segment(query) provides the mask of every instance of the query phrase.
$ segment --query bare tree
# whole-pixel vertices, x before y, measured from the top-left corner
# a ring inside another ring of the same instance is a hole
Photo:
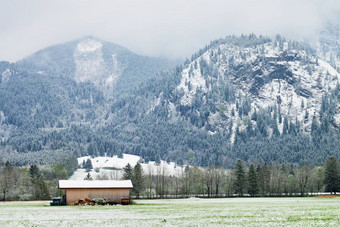
[[[12,186],[13,188],[13,180],[12,176],[13,168],[9,162],[8,160],[5,165],[1,170],[0,179],[0,185],[1,191],[3,195],[3,201],[7,200],[6,199],[6,196],[9,191]]]
[[[154,177],[153,168],[150,163],[149,165],[148,163],[148,174],[146,178],[146,187],[148,190],[147,194],[148,198],[151,198],[152,197],[153,183]]]
[[[226,174],[225,181],[225,186],[226,196],[228,196],[229,197],[233,195],[235,190],[234,188],[234,184],[235,178],[233,171],[229,170],[228,170]]]
[[[300,196],[304,196],[305,192],[306,192],[306,188],[309,181],[309,179],[311,175],[311,168],[307,165],[303,165],[298,171],[297,177],[298,179],[298,183],[300,194]]]
[[[205,175],[204,179],[207,190],[208,197],[211,197],[212,193],[213,183],[213,171],[211,167],[209,168],[205,171]]]
[[[203,178],[203,173],[202,169],[196,166],[190,168],[190,176],[191,184],[190,182],[192,193],[195,194],[197,196],[203,193],[203,190],[204,186],[202,185],[202,181],[204,177]]]
[[[215,167],[213,170],[213,180],[215,187],[215,194],[216,198],[218,196],[220,191],[219,190],[222,182],[222,178],[224,174],[222,173],[224,173],[223,169]]]

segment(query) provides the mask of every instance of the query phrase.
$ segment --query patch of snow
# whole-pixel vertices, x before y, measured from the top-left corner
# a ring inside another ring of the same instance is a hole
[[[124,173],[123,168],[129,163],[133,168],[138,162],[141,164],[144,174],[150,174],[154,175],[159,174],[163,174],[167,176],[177,176],[180,174],[182,174],[185,168],[182,166],[178,166],[173,162],[168,163],[162,160],[158,166],[155,162],[151,161],[147,163],[141,163],[142,159],[140,156],[128,154],[123,154],[123,158],[118,158],[117,156],[109,157],[97,157],[93,158],[90,156],[86,156],[78,158],[78,165],[82,165],[83,161],[90,159],[94,168],[89,172],[93,179],[101,179],[118,180],[122,178]],[[74,173],[70,178],[70,180],[83,180],[87,173],[84,169],[77,169]]]
[[[3,111],[0,111],[0,126],[3,122],[4,120],[5,122],[5,115]]]
[[[171,102],[170,101],[168,105],[169,111],[168,118],[171,118],[176,116],[177,114],[176,106]]]
[[[93,52],[98,50],[102,48],[102,43],[99,42],[92,39],[88,39],[84,41],[79,43],[77,46],[77,50],[80,52]]]
[[[158,97],[158,98],[155,99],[153,105],[148,109],[149,110],[145,113],[148,114],[152,111],[154,111],[155,107],[160,105],[161,103],[161,97],[163,94],[163,92],[161,92]]]
[[[104,65],[104,61],[102,57],[102,53],[101,49],[102,45],[98,42],[93,40],[85,40],[77,45],[77,48],[74,53],[74,58],[76,65],[76,69],[75,78],[77,82],[84,82],[86,81],[99,82],[103,73]]]
[[[340,74],[328,63],[322,60],[318,60],[319,65],[323,70],[324,73],[328,73],[327,72],[332,76],[335,76],[339,79]]]
[[[182,74],[182,78],[179,85],[178,84],[177,90],[182,90],[183,88],[184,93],[183,97],[181,99],[181,105],[186,106],[191,106],[192,102],[192,100],[194,97],[196,93],[199,88],[204,92],[207,92],[208,90],[206,86],[206,82],[199,69],[200,68],[200,64],[197,59],[196,62],[197,66],[196,70],[194,67],[194,63],[191,63],[189,67],[183,70]],[[190,71],[191,66],[192,67],[192,71],[190,73]]]
[[[105,62],[103,58],[102,48],[103,44],[95,40],[91,39],[87,39],[79,43],[76,48],[74,52],[74,60],[76,65],[75,80],[78,82],[83,82],[88,81],[92,82],[103,90],[105,94],[112,95],[114,87],[118,80],[121,74],[121,68],[118,61],[116,54],[112,54],[112,66],[108,66]]]
[[[6,69],[2,74],[2,83],[7,83],[12,75],[12,73],[10,69]]]
[[[212,132],[213,131],[208,131],[208,134],[211,135],[215,135],[217,132],[216,131]]]

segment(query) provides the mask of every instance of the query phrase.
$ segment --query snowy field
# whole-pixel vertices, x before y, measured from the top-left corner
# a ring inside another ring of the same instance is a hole
[[[334,199],[300,198],[237,198],[215,199],[203,199],[191,198],[189,199],[163,200],[138,200],[135,205],[123,206],[119,205],[115,206],[88,206],[78,207],[74,206],[60,207],[50,207],[48,202],[12,202],[0,203],[0,226],[143,226],[227,226],[307,226],[340,226],[340,198]]]
[[[78,164],[82,165],[83,161],[90,159],[94,168],[90,172],[93,179],[102,180],[120,180],[123,175],[123,168],[129,163],[133,167],[139,162],[143,160],[140,156],[128,154],[123,154],[123,158],[118,158],[117,156],[109,157],[99,157],[91,158],[91,156],[86,156],[78,158]],[[162,160],[158,165],[153,161],[146,163],[141,163],[144,174],[159,175],[164,174],[168,176],[179,176],[183,173],[185,168],[182,166],[178,166],[173,162],[168,163]],[[84,169],[78,168],[74,173],[69,180],[83,180],[87,173]]]

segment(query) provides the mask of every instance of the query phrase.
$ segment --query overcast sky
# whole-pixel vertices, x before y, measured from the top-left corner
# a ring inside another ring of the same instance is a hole
[[[212,40],[232,34],[251,33],[273,36],[279,33],[287,37],[300,40],[313,38],[317,32],[327,20],[340,21],[340,0],[205,0],[57,0],[0,0],[0,60],[16,61],[45,47],[90,35],[121,45],[139,54],[160,57],[167,57],[172,59],[189,57],[200,48],[207,44]]]

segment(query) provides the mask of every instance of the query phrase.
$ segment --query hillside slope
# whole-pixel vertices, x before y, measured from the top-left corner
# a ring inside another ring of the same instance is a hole
[[[252,35],[230,36],[214,41],[199,51],[181,65],[173,68],[174,63],[165,60],[138,56],[124,48],[92,37],[87,37],[64,44],[47,48],[17,63],[0,62],[0,118],[1,158],[14,160],[22,154],[52,151],[71,153],[77,156],[110,156],[125,153],[139,155],[147,161],[166,160],[180,164],[233,166],[238,158],[251,162],[279,162],[320,164],[331,155],[339,156],[340,90],[338,69],[327,56],[327,48],[323,48],[323,55],[318,48],[305,43],[290,41],[280,36],[273,39]],[[27,163],[20,159],[17,164]],[[336,49],[328,48],[332,53]],[[53,161],[53,155],[48,161]]]
[[[330,155],[339,155],[339,147],[335,145],[338,140],[339,120],[339,73],[327,62],[318,57],[316,50],[306,44],[286,40],[279,36],[274,40],[260,36],[251,35],[238,37],[231,36],[215,41],[201,50],[182,66],[177,68],[175,72],[163,76],[161,82],[155,82],[138,91],[139,105],[133,101],[133,96],[118,105],[114,113],[122,117],[119,122],[111,121],[126,149],[144,157],[155,159],[157,155],[164,159],[168,157],[172,160],[203,165],[220,165],[231,166],[237,158],[252,162],[272,161],[301,163],[306,162],[318,164]],[[127,127],[121,127],[123,121]]]
[[[176,63],[163,59],[140,56],[131,52],[126,48],[92,37],[85,37],[74,41],[46,48],[16,63],[0,62],[0,130],[1,152],[10,151],[3,153],[2,157],[12,156],[15,152],[22,153],[63,149],[64,150],[81,152],[87,148],[89,140],[96,139],[97,131],[105,122],[111,109],[111,100],[119,100],[152,78],[157,77],[157,72],[171,68]]]

